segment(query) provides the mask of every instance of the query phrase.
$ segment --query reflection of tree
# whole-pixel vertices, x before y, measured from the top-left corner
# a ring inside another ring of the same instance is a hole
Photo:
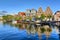
[[[51,27],[50,29],[48,25],[43,25],[45,26],[38,25],[37,27],[33,24],[25,24],[19,23],[14,25],[20,29],[22,29],[22,30],[26,28],[27,33],[30,37],[31,33],[33,36],[37,33],[38,33],[39,39],[42,39],[42,34],[44,33],[46,35],[46,39],[48,40],[48,36],[49,37],[52,30]]]
[[[45,28],[46,32],[45,30],[46,39],[48,40],[48,36],[49,37],[52,30],[53,29],[48,27],[50,26],[46,26]]]
[[[23,29],[21,30],[25,29],[26,25],[21,23],[20,25],[19,23],[19,29]]]
[[[40,40],[41,38],[41,34],[42,36],[41,32],[40,27],[38,27],[38,31],[37,31],[39,38]]]
[[[44,26],[46,25],[42,26],[39,26],[41,25],[37,26],[37,27],[31,24],[25,24],[19,23],[21,24],[17,24],[18,28],[23,30],[24,29],[26,28],[26,31],[28,35],[28,38],[32,33],[33,37],[36,33],[37,32],[40,40],[42,39],[42,34],[44,33],[46,35],[46,39],[48,40],[48,36],[49,37],[52,30],[52,29],[48,27],[50,26]]]
[[[26,28],[26,24],[20,23],[18,23],[14,25],[16,27],[23,30],[24,29]]]
[[[38,32],[37,30],[40,40],[43,38],[41,37],[42,35],[45,31],[44,27],[38,27]]]
[[[49,37],[52,30],[53,29],[48,27],[50,26],[46,25],[41,27],[39,26],[37,29],[39,30],[37,32],[40,40],[43,38],[41,37],[43,33],[46,35],[46,39],[48,40],[48,36]]]
[[[48,40],[48,36],[49,37],[52,30],[51,28],[47,28],[47,29],[45,33],[47,38],[46,39]]]

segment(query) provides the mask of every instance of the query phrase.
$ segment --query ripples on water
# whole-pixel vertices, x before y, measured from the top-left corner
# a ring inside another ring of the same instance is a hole
[[[36,29],[34,25],[23,24],[17,25],[8,24],[4,23],[4,24],[0,22],[0,40],[39,40],[39,37],[36,31],[37,31],[37,27]],[[49,40],[59,40],[59,37],[57,31],[56,33],[56,29],[53,28],[53,29],[48,39]],[[42,40],[46,40],[46,37],[43,33],[42,38]]]

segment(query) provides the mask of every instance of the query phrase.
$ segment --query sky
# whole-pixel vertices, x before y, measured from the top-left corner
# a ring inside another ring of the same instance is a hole
[[[43,7],[41,8],[45,11],[48,6],[50,7],[53,12],[54,13],[59,10],[60,10],[60,0],[0,0],[0,11],[7,11],[9,13],[16,13],[26,11],[26,9],[30,9],[34,8],[34,9],[38,10],[39,7]]]

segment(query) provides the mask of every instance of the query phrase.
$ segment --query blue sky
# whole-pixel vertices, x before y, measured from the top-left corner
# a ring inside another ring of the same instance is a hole
[[[25,11],[27,9],[33,9],[31,8],[39,9],[37,8],[42,7],[43,10],[46,10],[46,7],[49,6],[50,6],[51,10],[54,12],[58,11],[59,9],[60,11],[60,0],[0,0],[0,11],[15,12],[16,13],[20,11]]]

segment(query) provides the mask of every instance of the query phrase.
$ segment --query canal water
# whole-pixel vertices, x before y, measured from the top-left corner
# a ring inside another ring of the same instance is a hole
[[[29,26],[31,26],[31,25],[27,25],[28,27],[26,27],[26,25],[23,25],[22,28],[21,25],[19,27],[7,23],[2,23],[2,22],[0,22],[0,40],[40,40],[38,34],[32,30],[32,34],[30,34],[30,30],[29,29],[27,29]],[[52,31],[48,39],[48,40],[59,40],[59,36],[55,28],[52,28]],[[45,34],[44,34],[41,36],[42,40],[46,40],[46,37]],[[31,27],[34,28],[34,27]],[[34,26],[32,25],[32,26]]]

